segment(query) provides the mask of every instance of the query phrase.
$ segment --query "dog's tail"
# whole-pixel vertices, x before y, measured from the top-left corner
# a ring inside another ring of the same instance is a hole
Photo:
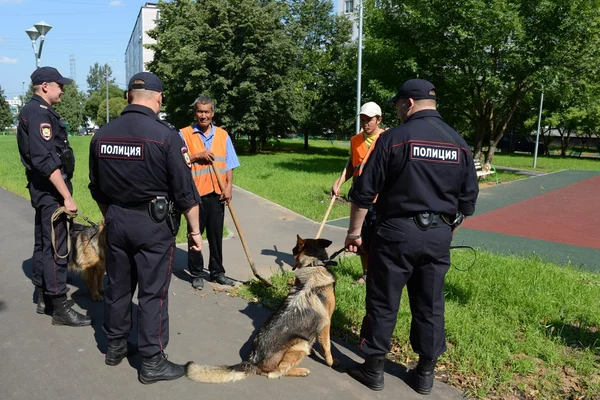
[[[244,379],[248,376],[255,375],[257,374],[257,367],[249,362],[246,361],[232,366],[213,366],[201,365],[191,362],[187,363],[186,368],[186,376],[193,381],[205,383],[222,383],[233,382]]]

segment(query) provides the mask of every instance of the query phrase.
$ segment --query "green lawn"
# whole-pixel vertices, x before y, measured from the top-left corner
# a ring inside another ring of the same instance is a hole
[[[448,350],[439,360],[436,378],[461,389],[476,398],[513,399],[600,399],[600,378],[597,371],[600,366],[600,276],[574,268],[547,263],[537,258],[509,257],[480,252],[475,267],[469,268],[474,256],[468,251],[453,250],[452,262],[464,272],[451,268],[446,280],[446,327]],[[333,318],[334,335],[356,344],[364,311],[365,287],[352,284],[362,273],[358,256],[342,258],[333,271],[337,277],[336,292],[337,303]],[[389,357],[401,364],[413,366],[417,355],[412,352],[409,341],[410,323],[410,311],[407,293],[405,289],[393,338],[393,348]],[[240,296],[252,301],[260,301],[268,307],[276,308],[286,296],[293,274],[273,277],[274,288],[267,288],[256,280],[241,289]]]
[[[600,158],[587,158],[571,157],[561,158],[560,156],[553,155],[549,156],[538,156],[536,164],[536,171],[545,172],[551,172],[568,169],[585,170],[600,170]],[[502,166],[529,170],[533,170],[533,155],[525,154],[509,154],[495,153],[492,164],[496,166]]]

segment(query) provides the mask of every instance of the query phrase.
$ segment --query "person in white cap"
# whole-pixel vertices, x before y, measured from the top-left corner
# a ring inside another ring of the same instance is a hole
[[[385,130],[379,127],[382,121],[382,114],[380,106],[374,102],[368,102],[363,104],[360,110],[360,121],[362,130],[351,138],[351,153],[346,166],[340,177],[334,183],[331,190],[331,196],[339,197],[341,185],[352,177],[353,181],[361,174],[364,165],[378,137]],[[373,208],[371,207],[364,221],[361,234],[363,241],[363,250],[360,255],[363,271],[363,275],[358,279],[356,283],[364,284],[366,280],[367,262],[367,252],[371,240],[373,227],[377,218]]]

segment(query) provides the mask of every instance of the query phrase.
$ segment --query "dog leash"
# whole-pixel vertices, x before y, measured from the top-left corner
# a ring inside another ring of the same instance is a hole
[[[68,211],[64,206],[56,209],[53,213],[51,217],[51,238],[53,250],[57,257],[63,259],[68,257],[71,251],[71,239],[70,234],[72,221],[77,217],[81,217],[82,218],[93,227],[97,227],[97,224],[92,222],[89,218],[79,213],[75,213]],[[58,254],[56,247],[55,232],[55,227],[54,223],[59,219],[62,214],[66,214],[67,238],[67,250],[66,254],[62,255]]]

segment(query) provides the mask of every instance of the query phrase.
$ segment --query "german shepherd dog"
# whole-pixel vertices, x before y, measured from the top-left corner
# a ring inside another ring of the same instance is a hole
[[[79,224],[75,224],[71,234],[72,246],[72,256],[68,266],[70,270],[80,273],[82,278],[90,293],[92,300],[97,301],[102,301],[103,285],[103,280],[105,272],[105,257],[106,237],[105,224],[103,219],[95,226],[87,226]]]
[[[302,239],[297,235],[297,244],[293,251],[295,262],[295,282],[282,306],[268,318],[253,340],[251,353],[248,360],[232,366],[205,366],[191,362],[186,365],[186,376],[193,381],[208,383],[219,383],[232,382],[243,379],[251,375],[263,375],[269,378],[278,378],[284,376],[304,377],[310,374],[309,369],[296,367],[311,350],[314,342],[318,339],[323,351],[324,362],[329,366],[333,366],[334,362],[331,352],[330,333],[331,317],[335,307],[335,277],[326,267],[329,258],[325,248],[331,245],[331,241],[324,239]]]

